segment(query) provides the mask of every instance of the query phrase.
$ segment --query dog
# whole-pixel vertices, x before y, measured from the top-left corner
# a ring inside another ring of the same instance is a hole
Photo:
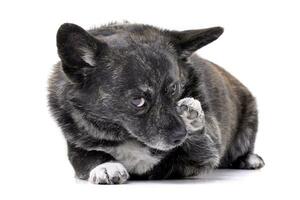
[[[86,31],[78,25],[66,23],[59,28],[57,34],[57,49],[61,61],[56,64],[49,80],[48,97],[50,110],[62,130],[67,142],[69,159],[78,178],[97,184],[121,184],[129,180],[177,179],[202,174],[217,168],[258,169],[264,166],[263,158],[253,153],[258,123],[256,100],[246,87],[221,67],[196,55],[197,50],[217,39],[223,32],[223,27],[218,27],[181,31],[164,30],[153,26],[141,24],[126,23],[113,23]]]

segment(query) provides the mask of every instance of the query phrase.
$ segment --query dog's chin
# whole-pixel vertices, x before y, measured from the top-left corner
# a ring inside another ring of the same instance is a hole
[[[166,143],[162,140],[160,140],[156,142],[151,143],[138,140],[141,142],[145,145],[154,150],[157,150],[166,152],[171,150],[182,145],[185,141],[187,138],[184,139],[184,140],[176,145],[173,145]]]
[[[158,140],[154,142],[151,142],[145,141],[140,138],[136,136],[134,136],[136,139],[137,140],[146,146],[154,150],[165,151],[163,152],[169,151],[175,148],[176,147],[180,146],[183,142],[181,144],[175,145],[171,145],[166,143],[162,140]]]
[[[163,142],[159,142],[155,144],[152,144],[146,143],[145,142],[143,143],[152,149],[158,150],[161,151],[169,151],[173,149],[178,146],[179,146],[181,145],[177,145],[173,146],[175,145],[164,144]]]
[[[128,133],[130,133],[130,135],[138,141],[145,145],[154,150],[165,151],[163,152],[169,151],[183,144],[185,140],[184,140],[180,143],[177,145],[172,145],[167,143],[162,139],[157,138],[152,140],[151,142],[147,141],[146,141],[142,139],[131,131],[131,130],[127,128]]]
[[[140,137],[135,137],[137,140],[150,148],[154,150],[157,150],[166,152],[171,150],[177,147],[182,145],[183,144],[185,140],[184,140],[180,143],[176,145],[172,145],[165,142],[164,140],[160,139],[155,140],[152,142],[145,141],[139,138]]]

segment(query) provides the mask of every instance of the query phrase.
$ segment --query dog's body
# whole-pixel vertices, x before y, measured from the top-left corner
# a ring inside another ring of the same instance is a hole
[[[181,32],[161,30],[151,26],[131,24],[113,24],[86,32],[76,25],[65,24],[58,30],[57,41],[58,51],[62,62],[58,63],[50,80],[49,93],[49,102],[50,108],[62,129],[67,140],[70,161],[74,168],[77,176],[82,179],[88,179],[94,183],[123,183],[130,177],[134,179],[151,179],[178,178],[195,175],[218,167],[225,168],[234,168],[255,169],[264,166],[263,160],[253,152],[257,126],[257,113],[255,99],[241,83],[222,68],[192,53],[196,50],[218,38],[223,30],[217,27],[208,29],[185,31]]]

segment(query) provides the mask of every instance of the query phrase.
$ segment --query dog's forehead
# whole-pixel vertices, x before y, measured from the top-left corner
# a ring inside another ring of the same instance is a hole
[[[130,26],[126,26],[111,30],[104,34],[103,33],[97,34],[94,36],[102,41],[103,41],[108,44],[109,47],[114,48],[127,48],[130,46],[135,46],[139,45],[143,43],[154,44],[157,46],[163,45],[167,49],[169,45],[168,37],[165,36],[160,30],[153,27],[147,27],[136,25],[132,25]]]
[[[128,39],[129,38],[129,34],[127,33],[115,33],[115,34],[104,36],[98,37],[99,39],[103,41],[111,48],[128,48],[130,45],[130,43]]]
[[[134,34],[130,32],[123,31],[121,32],[117,32],[111,35],[101,36],[101,40],[107,43],[112,53],[110,57],[113,66],[116,67],[114,71],[114,77],[123,79],[131,83],[130,85],[143,85],[141,89],[153,90],[150,85],[156,85],[161,83],[165,78],[173,80],[179,78],[179,71],[176,57],[164,39],[159,33],[148,34]]]
[[[126,76],[130,76],[131,78],[136,80],[140,83],[146,82],[152,85],[156,85],[162,83],[165,79],[169,79],[173,80],[179,78],[179,69],[176,60],[172,56],[165,52],[146,47],[147,48],[140,48],[127,54],[124,58],[127,60],[122,62],[127,63],[124,67],[126,72]]]

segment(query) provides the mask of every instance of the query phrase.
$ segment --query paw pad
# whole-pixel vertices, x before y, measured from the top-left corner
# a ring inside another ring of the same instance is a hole
[[[177,111],[182,118],[185,123],[187,131],[190,132],[196,131],[202,129],[204,125],[204,113],[202,109],[200,101],[197,100],[193,98],[188,97],[188,98],[181,99],[177,104]]]

